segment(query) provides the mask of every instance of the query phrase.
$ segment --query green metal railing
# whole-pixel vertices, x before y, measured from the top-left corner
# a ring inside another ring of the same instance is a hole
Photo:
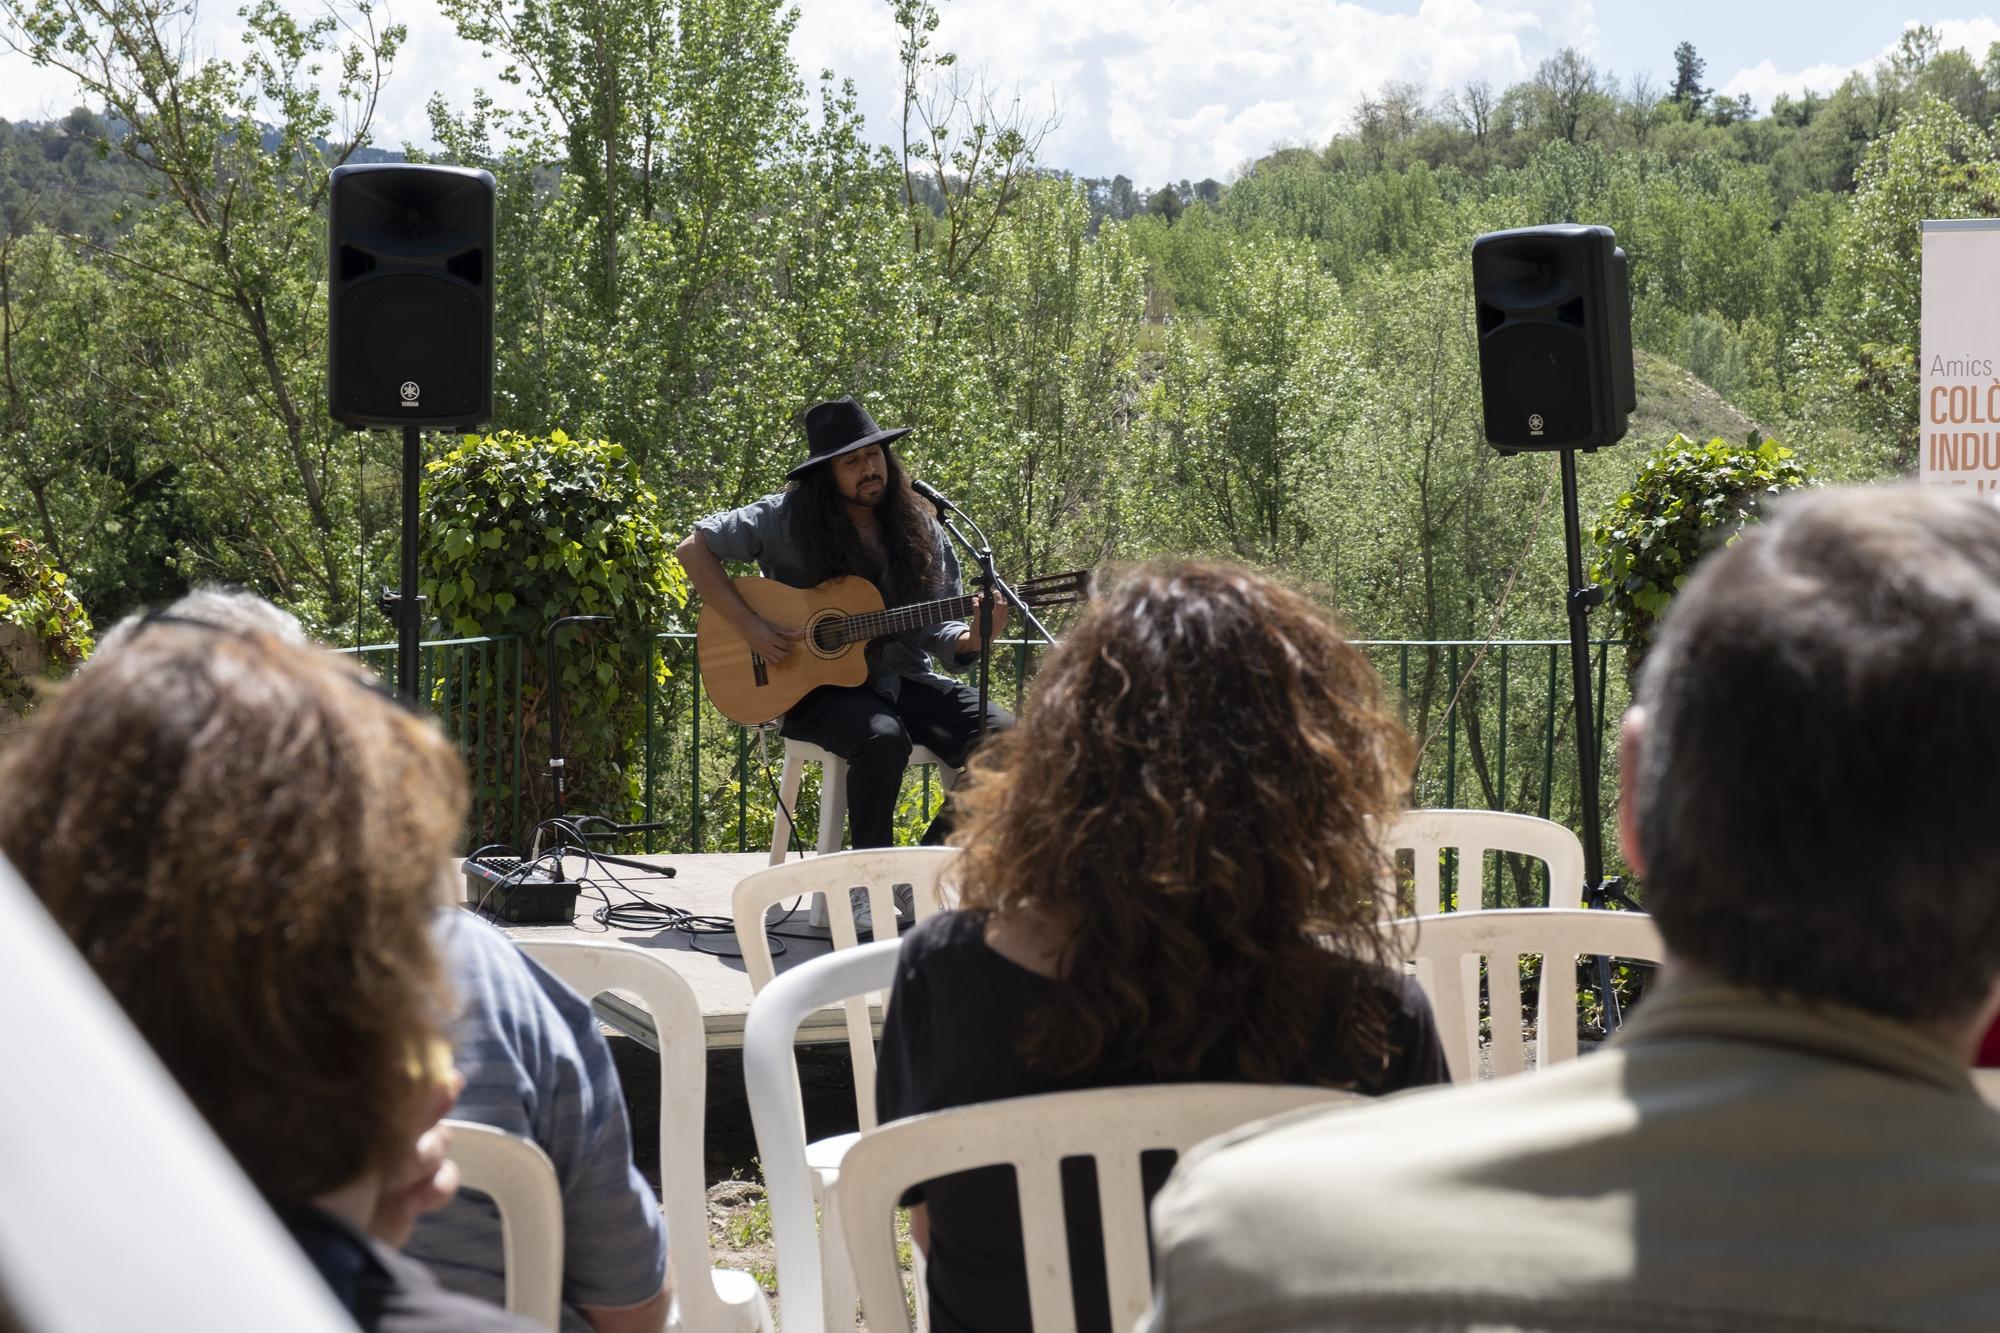
[[[1401,704],[1404,722],[1421,747],[1412,793],[1417,806],[1491,808],[1534,814],[1576,827],[1580,821],[1567,697],[1568,640],[1521,640],[1492,643],[1412,640],[1359,643]],[[645,678],[664,682],[646,693],[643,728],[630,757],[638,764],[638,818],[668,823],[673,835],[646,834],[647,852],[751,851],[769,845],[781,742],[721,717],[702,690],[692,634],[672,632],[653,638]],[[521,639],[509,638],[426,641],[420,665],[427,700],[474,774],[472,837],[520,845],[526,819],[540,803],[522,796],[542,780],[544,755],[526,755]],[[1492,905],[1537,905],[1548,897],[1541,865],[1492,855],[1478,872],[1478,898]],[[1606,815],[1616,803],[1615,774],[1605,772],[1604,722],[1625,707],[1624,672],[1610,670],[1615,640],[1592,643],[1598,763]],[[1005,639],[997,644],[991,689],[1001,705],[1016,708],[1043,648]],[[900,823],[906,833],[921,828],[938,802],[933,774],[925,767],[912,773],[904,789]],[[375,644],[351,650],[386,680],[393,676],[395,644]],[[794,811],[802,830],[817,824],[817,775],[809,773]],[[1443,888],[1453,895],[1462,876],[1448,857]]]
[[[1418,807],[1494,809],[1533,814],[1577,828],[1582,822],[1575,777],[1575,742],[1566,690],[1570,647],[1567,639],[1499,641],[1364,641],[1358,644],[1402,700],[1404,722],[1422,749],[1412,791]],[[1592,646],[1594,736],[1604,827],[1609,830],[1617,798],[1616,774],[1606,767],[1605,721],[1620,716],[1629,700],[1624,672],[1609,670],[1618,640],[1594,640]],[[1546,866],[1523,858],[1489,854],[1477,875],[1480,906],[1542,906],[1549,901]],[[1455,852],[1446,852],[1440,888],[1448,904],[1456,901],[1461,876]]]

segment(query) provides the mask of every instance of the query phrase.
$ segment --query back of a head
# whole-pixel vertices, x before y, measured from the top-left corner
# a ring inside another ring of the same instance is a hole
[[[428,921],[465,806],[463,778],[450,745],[432,725],[404,711],[343,659],[271,636],[165,620],[141,627],[41,707],[29,731],[0,761],[0,843],[251,1177],[275,1201],[300,1204],[385,1165],[407,1146],[407,1117],[436,1071],[428,1066],[445,1016]]]
[[[1300,594],[1248,569],[1184,561],[1132,570],[1097,600],[1040,669],[1018,726],[980,751],[966,795],[964,899],[969,907],[1026,911],[1077,923],[1059,1012],[1040,1019],[1028,1045],[1051,1068],[1080,1068],[1115,1045],[1167,1072],[1189,1072],[1208,1038],[1237,1035],[1249,1072],[1276,1078],[1310,1043],[1329,982],[1321,935],[1351,955],[1378,958],[1383,859],[1374,822],[1397,807],[1408,779],[1408,739],[1382,706],[1379,678],[1329,617]]]
[[[1785,501],[1774,516],[1705,561],[1677,598],[1641,678],[1646,725],[1640,772],[1626,777],[1647,859],[1646,902],[1674,953],[1722,978],[1778,994],[1847,1005],[1908,1023],[1965,1018],[1978,1008],[2000,966],[2000,853],[1986,835],[1983,812],[2000,800],[2000,711],[1993,699],[2000,668],[2000,510],[1960,495],[1912,486],[1818,492]]]
[[[309,641],[297,617],[249,590],[220,585],[202,585],[195,587],[158,613],[176,619],[185,619],[244,634],[265,633],[285,643],[301,645]],[[99,638],[91,662],[106,659],[149,622],[149,612],[136,612],[121,619]]]

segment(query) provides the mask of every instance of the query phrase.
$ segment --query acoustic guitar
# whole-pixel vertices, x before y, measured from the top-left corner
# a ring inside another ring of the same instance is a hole
[[[782,662],[772,662],[753,652],[739,629],[714,607],[704,605],[697,624],[697,658],[708,695],[721,714],[743,725],[759,725],[781,716],[814,689],[829,685],[860,686],[870,677],[864,646],[871,639],[959,620],[970,621],[978,608],[975,594],[885,608],[877,587],[865,578],[845,575],[804,590],[760,577],[736,577],[731,582],[752,610],[769,622],[802,630],[801,636]],[[1074,571],[1025,581],[1014,590],[1031,610],[1082,602],[1088,596],[1089,574]]]

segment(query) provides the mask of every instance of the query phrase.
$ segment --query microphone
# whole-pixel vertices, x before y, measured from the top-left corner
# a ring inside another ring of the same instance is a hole
[[[957,512],[957,506],[950,501],[941,493],[927,482],[920,479],[912,479],[911,486],[913,491],[930,502],[941,517],[946,511]]]

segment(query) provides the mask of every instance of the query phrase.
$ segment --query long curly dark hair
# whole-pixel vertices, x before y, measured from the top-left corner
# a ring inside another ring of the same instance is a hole
[[[892,448],[883,445],[885,469],[883,496],[877,509],[886,551],[891,587],[884,590],[891,603],[917,601],[946,594],[941,582],[942,558],[937,526],[931,506],[912,490],[909,477]],[[797,498],[790,507],[792,531],[805,563],[820,581],[847,574],[874,579],[877,573],[874,558],[863,544],[846,510],[830,463],[811,467],[786,487]]]
[[[1233,1039],[1243,1075],[1272,1083],[1299,1079],[1329,1017],[1337,1013],[1343,1065],[1377,1070],[1389,1053],[1384,941],[1376,928],[1394,906],[1384,887],[1389,862],[1375,830],[1404,800],[1412,755],[1408,735],[1384,707],[1378,676],[1327,615],[1301,595],[1249,570],[1205,563],[1169,563],[1132,571],[1082,617],[1040,670],[1017,727],[992,739],[973,757],[963,805],[962,906],[1042,918],[1068,931],[1051,999],[1026,1017],[1019,1050],[1031,1066],[1062,1076],[1116,1061],[1167,1078],[1191,1076],[1216,1043]]]

